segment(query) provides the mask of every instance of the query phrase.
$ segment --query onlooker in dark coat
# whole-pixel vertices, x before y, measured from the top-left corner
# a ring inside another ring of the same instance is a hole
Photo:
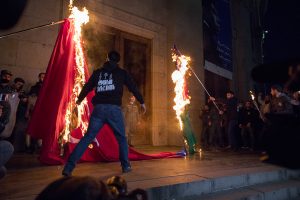
[[[250,101],[247,101],[246,100],[244,109],[241,110],[239,115],[240,117],[239,122],[239,126],[241,129],[241,133],[243,145],[243,147],[249,147],[254,150],[256,142],[255,133],[255,132],[259,118],[259,114],[257,110],[253,108]]]

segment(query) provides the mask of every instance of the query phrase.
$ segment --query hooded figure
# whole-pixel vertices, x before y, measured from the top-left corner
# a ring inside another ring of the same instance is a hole
[[[128,157],[128,146],[125,134],[125,129],[123,115],[121,108],[123,92],[123,86],[126,85],[129,90],[141,104],[145,113],[146,108],[142,97],[131,77],[128,72],[118,66],[118,62],[120,61],[120,57],[119,53],[115,51],[108,52],[108,61],[104,63],[103,67],[93,72],[93,73],[88,81],[83,87],[78,97],[77,104],[80,104],[87,95],[91,91],[95,88],[95,95],[92,99],[94,109],[91,115],[89,125],[87,132],[77,145],[67,161],[62,174],[66,176],[70,176],[74,168],[76,163],[81,157],[88,146],[94,139],[97,135],[99,131],[104,125],[105,123],[109,124],[112,128],[119,145],[119,159],[121,163],[123,173],[131,171],[131,166]]]

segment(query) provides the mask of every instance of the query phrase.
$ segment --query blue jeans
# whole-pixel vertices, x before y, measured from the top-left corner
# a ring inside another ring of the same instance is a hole
[[[96,136],[105,123],[109,124],[113,130],[119,145],[119,159],[121,163],[122,169],[130,167],[130,164],[128,158],[128,147],[127,140],[125,135],[125,131],[124,120],[122,111],[120,107],[116,105],[106,104],[99,104],[95,106],[91,116],[87,132],[76,146],[74,150],[71,154],[64,168],[64,171],[71,173],[75,167],[76,163],[81,157],[84,152],[87,148],[89,144],[93,141]]]

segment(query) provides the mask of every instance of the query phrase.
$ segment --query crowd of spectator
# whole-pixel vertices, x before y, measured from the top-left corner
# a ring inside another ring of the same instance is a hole
[[[243,150],[252,151],[264,151],[267,142],[266,142],[267,129],[271,122],[270,116],[275,115],[289,115],[299,120],[300,116],[300,92],[285,93],[279,85],[273,85],[270,89],[270,94],[257,93],[256,98],[249,98],[244,101],[240,101],[237,99],[232,91],[227,91],[225,100],[209,97],[207,102],[204,106],[199,117],[202,121],[202,130],[200,140],[200,146],[205,150],[213,150],[217,151],[222,150],[228,150],[239,151]]]
[[[25,81],[23,78],[19,77],[14,78],[12,82],[13,74],[9,70],[3,69],[0,75],[0,143],[1,147],[0,160],[0,177],[4,177],[6,170],[4,166],[14,152],[22,152],[33,153],[37,151],[41,145],[41,141],[37,141],[32,139],[26,131],[27,125],[29,120],[38,95],[42,85],[45,73],[40,73],[38,76],[38,82],[31,87],[29,91],[24,90]]]

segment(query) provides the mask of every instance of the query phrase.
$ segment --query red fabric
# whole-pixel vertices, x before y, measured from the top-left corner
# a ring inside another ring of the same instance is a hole
[[[61,28],[47,69],[45,78],[30,121],[27,132],[33,137],[42,139],[43,143],[40,156],[40,161],[43,163],[52,165],[64,163],[69,155],[77,144],[76,140],[67,144],[67,146],[64,157],[60,157],[60,149],[58,141],[59,136],[64,127],[65,123],[64,119],[67,107],[71,97],[75,74],[75,44],[73,40],[74,28],[73,23],[71,19],[66,19]],[[87,149],[81,159],[81,161],[87,161],[91,162],[100,161],[118,161],[118,144],[114,136],[111,128],[106,124],[99,132],[96,138],[99,143],[93,142],[92,147]],[[136,151],[132,148],[129,149],[129,160],[138,160],[159,158],[172,157],[179,157],[176,153],[163,152],[158,154],[148,155],[143,154]],[[79,140],[82,136],[81,130],[79,128],[72,131],[71,134],[72,138]],[[83,120],[89,120],[88,112],[86,112]],[[88,80],[88,74],[87,67],[85,67],[85,72],[86,80]],[[92,91],[87,97],[89,102],[93,94]],[[90,104],[90,114],[92,110],[92,105]]]

